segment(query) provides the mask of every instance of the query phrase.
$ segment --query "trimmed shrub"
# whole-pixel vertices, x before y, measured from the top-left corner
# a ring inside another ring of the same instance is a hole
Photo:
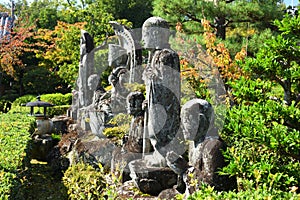
[[[67,171],[64,173],[63,182],[66,187],[68,191],[69,198],[72,199],[102,199],[103,197],[103,192],[106,186],[105,177],[102,166],[99,163],[99,169],[96,169],[89,165],[82,162],[80,162],[76,164],[69,167]]]
[[[72,95],[71,93],[63,94],[59,93],[56,93],[52,94],[47,94],[41,95],[41,100],[47,102],[54,104],[57,106],[67,105],[71,105],[72,103]]]
[[[108,137],[113,138],[111,137],[115,137],[120,140],[129,132],[130,128],[130,123],[132,118],[133,117],[127,114],[120,113],[112,118],[108,123],[115,127],[111,127],[104,129],[103,134]]]
[[[35,124],[35,119],[22,114],[8,114],[1,114],[0,117],[0,175],[0,199],[14,199],[13,194],[17,194],[17,190],[21,187],[20,177],[18,177],[18,171],[22,169],[26,163],[29,163],[29,159],[27,154],[28,150],[28,146],[31,139],[30,135],[34,132]]]

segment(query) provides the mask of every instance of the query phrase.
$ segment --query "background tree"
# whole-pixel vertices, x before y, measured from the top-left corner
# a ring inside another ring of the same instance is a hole
[[[109,13],[116,19],[126,19],[131,22],[132,22],[134,28],[141,28],[142,25],[145,20],[151,16],[152,16],[151,13],[153,9],[152,6],[152,1],[150,0],[121,0],[123,1],[117,0],[95,0],[94,3],[95,4],[102,10],[107,13]]]
[[[0,70],[4,72],[15,80],[19,82],[19,95],[24,95],[24,88],[22,80],[24,73],[30,65],[34,65],[37,63],[32,62],[35,56],[34,51],[37,47],[34,43],[34,26],[27,27],[22,21],[17,21],[11,34],[7,37],[2,38],[0,42]]]
[[[216,29],[216,34],[218,38],[230,40],[233,43],[241,44],[245,38],[247,38],[256,32],[268,28],[273,28],[272,23],[273,20],[282,18],[284,6],[278,3],[282,1],[272,0],[255,1],[237,0],[219,0],[213,1],[181,0],[171,1],[165,0],[154,0],[153,3],[154,9],[153,14],[163,17],[173,25],[179,23],[186,34],[196,34],[204,32],[200,25],[202,19],[206,19],[210,21],[210,25]],[[238,51],[237,49],[234,54]]]
[[[58,74],[65,83],[70,85],[74,85],[76,78],[78,74],[78,68],[80,55],[79,54],[80,34],[80,30],[84,28],[84,23],[80,23],[70,24],[63,22],[58,22],[58,24],[54,30],[43,29],[39,29],[38,35],[37,37],[40,41],[41,46],[46,50],[44,51],[40,51],[37,55],[37,57],[42,59],[38,66],[44,67],[53,72]]]
[[[274,81],[281,86],[284,92],[284,100],[287,105],[291,105],[294,100],[296,105],[300,100],[300,55],[300,16],[292,16],[286,15],[282,21],[276,20],[275,23],[281,33],[277,36],[265,41],[264,46],[260,48],[255,58],[249,58],[247,61],[247,67],[251,72],[256,74],[261,77],[269,80]]]

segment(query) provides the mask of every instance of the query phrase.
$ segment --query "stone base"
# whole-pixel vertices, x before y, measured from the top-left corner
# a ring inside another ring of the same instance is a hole
[[[147,166],[146,161],[141,159],[130,162],[128,165],[129,165],[130,172],[130,176],[140,190],[141,192],[156,196],[162,191],[166,189],[172,188],[173,186],[177,184],[177,174],[174,173],[170,168],[166,167],[155,167]]]
[[[51,135],[35,135],[32,139],[32,141],[31,158],[36,159],[40,161],[47,161],[47,159],[48,155],[54,146],[54,143],[52,138]]]

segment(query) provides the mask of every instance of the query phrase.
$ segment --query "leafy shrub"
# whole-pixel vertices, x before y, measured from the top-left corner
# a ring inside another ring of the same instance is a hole
[[[130,115],[120,113],[111,119],[108,123],[115,127],[112,127],[106,128],[103,132],[104,135],[108,137],[115,137],[121,140],[129,131],[130,127],[130,123],[132,118]]]
[[[12,191],[22,184],[18,178],[18,170],[22,169],[24,163],[28,163],[29,161],[28,156],[27,158],[28,145],[31,139],[30,135],[33,133],[35,126],[35,119],[22,114],[8,114],[1,114],[0,117],[0,174],[0,199],[6,199],[10,198],[12,193],[16,193],[16,191]]]
[[[12,109],[11,107],[10,113],[21,113],[25,114],[30,112],[30,108],[26,107],[25,108],[26,103],[34,101],[36,101],[36,96],[32,95],[24,95],[24,96],[17,98],[12,104]]]
[[[58,93],[54,93],[56,94],[47,94],[41,95],[41,100],[47,102],[54,104],[57,106],[67,105],[71,105],[72,103],[72,94],[70,93],[64,94]]]
[[[70,106],[68,105],[65,105],[61,106],[56,106],[47,108],[47,115],[51,117],[56,116],[62,115],[66,114],[68,109],[69,109]]]
[[[255,189],[255,187],[249,188],[248,190],[237,192],[232,191],[226,192],[218,192],[216,191],[211,187],[204,185],[199,190],[187,198],[187,199],[192,200],[203,199],[207,200],[214,199],[263,199],[279,199],[294,200],[299,199],[300,195],[298,193],[298,195],[294,192],[285,192],[278,190],[271,190],[271,191],[266,188],[259,188]],[[177,199],[183,199],[183,195],[178,195]]]
[[[227,82],[228,85],[232,88],[231,93],[233,96],[234,100],[237,104],[253,102],[266,101],[264,100],[268,99],[267,95],[269,91],[270,93],[271,87],[271,82],[261,80],[261,79],[252,80],[241,76],[239,80],[236,80],[232,82]]]
[[[16,108],[15,107],[24,105],[29,102],[34,101],[36,100],[36,96],[32,95],[25,95],[23,96],[18,98],[13,102],[12,107],[12,108]]]
[[[242,105],[234,107],[228,112],[227,121],[223,131],[222,136],[230,147],[225,154],[230,163],[227,167],[223,169],[224,173],[238,176],[238,181],[239,191],[243,191],[252,188],[253,186],[249,187],[249,183],[254,183],[255,188],[267,188],[268,191],[277,190],[288,192],[290,188],[299,185],[300,177],[300,173],[298,169],[300,168],[299,156],[300,142],[300,131],[299,127],[300,117],[300,110],[292,106],[288,107],[274,101],[268,101],[254,104],[250,106]]]
[[[105,189],[106,185],[103,169],[101,165],[99,165],[99,169],[96,169],[89,165],[82,162],[80,162],[68,168],[68,170],[64,173],[63,182],[66,187],[68,190],[68,194],[71,199],[99,199],[103,198],[102,193],[103,195],[103,190]]]
[[[129,91],[133,92],[138,91],[144,94],[145,94],[146,90],[145,84],[131,83],[132,84],[128,83],[126,84],[125,85],[125,86]]]

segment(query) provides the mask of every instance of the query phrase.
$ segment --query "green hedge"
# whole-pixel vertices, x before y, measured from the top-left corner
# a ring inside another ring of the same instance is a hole
[[[228,112],[227,119],[222,135],[222,137],[230,147],[224,154],[229,161],[229,165],[223,169],[224,173],[237,176],[239,191],[246,191],[253,188],[259,189],[264,188],[269,191],[276,191],[289,192],[291,189],[299,186],[300,176],[300,110],[292,106],[285,106],[277,102],[269,100],[263,103],[254,103],[250,106],[242,105],[234,107]]]
[[[69,105],[66,105],[62,106],[56,106],[47,108],[47,115],[50,117],[58,116],[60,115],[64,115],[68,112],[67,111],[70,107]]]
[[[59,93],[56,93],[52,94],[47,94],[41,95],[41,100],[47,102],[54,104],[57,106],[67,105],[71,105],[72,103],[72,95],[71,93],[63,94]]]
[[[12,193],[17,192],[13,189],[17,190],[21,184],[20,180],[18,176],[18,172],[23,166],[24,162],[28,162],[27,157],[28,145],[31,139],[30,135],[33,133],[35,126],[35,122],[34,118],[21,114],[10,114],[0,114],[0,199],[6,199],[10,198]]]
[[[56,115],[62,115],[67,113],[67,110],[70,106],[72,102],[72,94],[70,93],[64,94],[58,93],[54,93],[56,94],[47,94],[41,95],[41,101],[50,102],[48,103],[56,104],[54,105],[56,106],[47,108],[47,115],[51,117],[55,116]],[[12,108],[9,113],[21,113],[25,114],[30,112],[30,108],[24,106],[26,103],[35,101],[37,100],[35,95],[24,95],[24,96],[17,98],[12,104]],[[40,112],[43,112],[42,108]],[[0,109],[1,107],[1,102],[0,104]]]

